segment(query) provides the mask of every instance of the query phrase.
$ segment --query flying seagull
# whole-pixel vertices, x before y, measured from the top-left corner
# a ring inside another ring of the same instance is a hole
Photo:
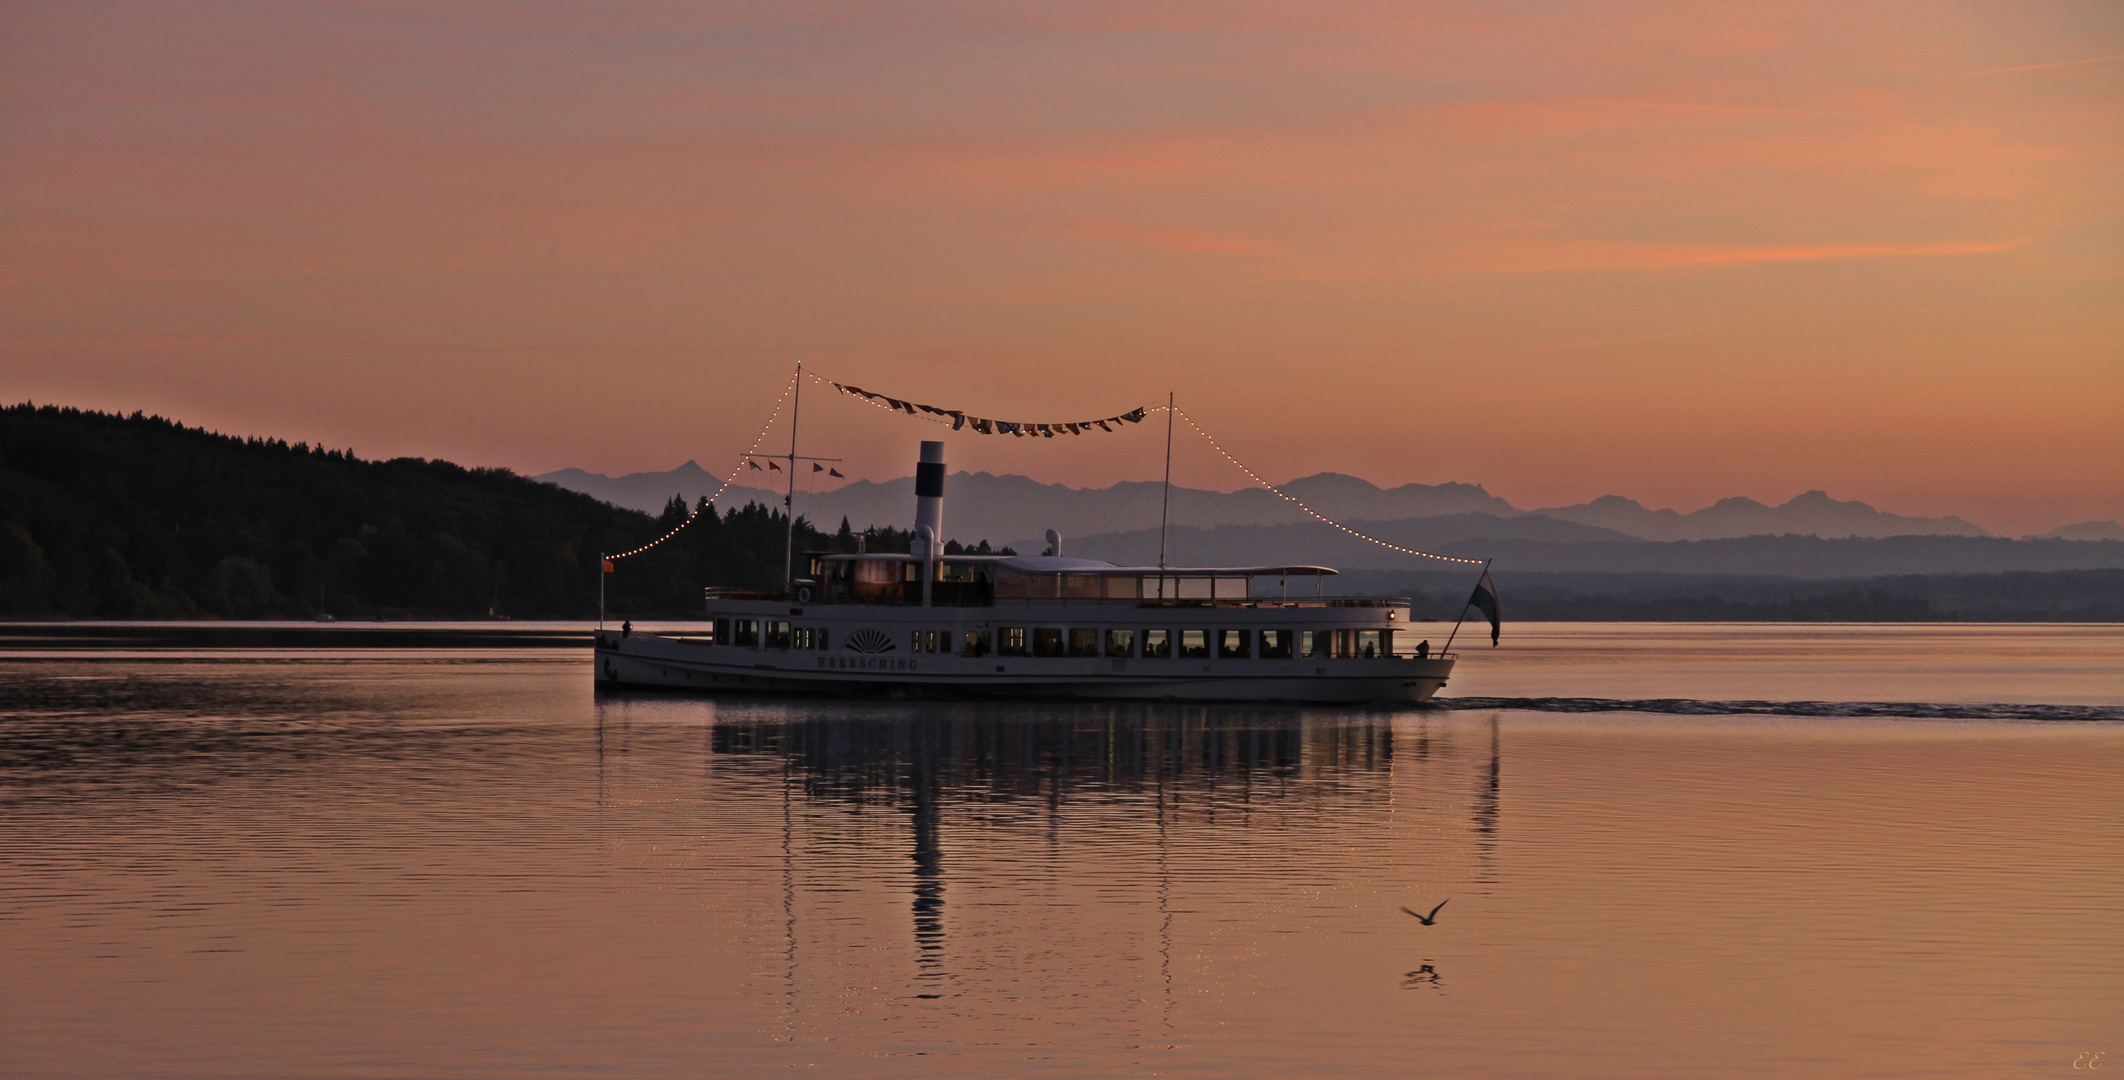
[[[1417,919],[1425,926],[1435,925],[1435,918],[1438,912],[1451,899],[1449,898],[1432,909],[1429,915],[1418,913],[1406,907],[1402,907],[1401,910]]]

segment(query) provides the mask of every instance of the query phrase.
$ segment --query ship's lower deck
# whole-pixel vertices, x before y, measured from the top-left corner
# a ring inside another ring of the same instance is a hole
[[[790,693],[843,696],[1082,698],[1120,700],[1355,702],[1422,702],[1446,683],[1453,666],[1452,657],[1346,657],[1317,659],[971,656],[945,653],[864,655],[722,646],[651,634],[601,631],[596,640],[598,686],[738,693]]]

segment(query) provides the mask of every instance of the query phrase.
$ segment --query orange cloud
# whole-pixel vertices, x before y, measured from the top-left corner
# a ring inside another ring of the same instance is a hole
[[[2026,240],[1997,242],[1971,241],[1826,243],[1806,244],[1747,245],[1663,244],[1645,243],[1591,243],[1555,245],[1548,253],[1555,260],[1544,269],[1655,269],[1729,265],[1986,254],[2011,250],[2024,245]]]
[[[2106,56],[2084,59],[1999,68],[1964,73],[1962,77],[1968,77],[2078,66],[2124,60],[2124,53]]]
[[[1146,227],[1127,225],[1108,219],[1092,219],[1079,222],[1070,229],[1077,235],[1112,241],[1150,250],[1197,254],[1228,255],[1258,254],[1272,250],[1272,246],[1258,240],[1192,229],[1172,227]]]
[[[1263,431],[1263,468],[1361,471],[1382,482],[1462,478],[1569,502],[1614,490],[1644,498],[1825,487],[1895,506],[1894,491],[1963,492],[1972,507],[2048,500],[2083,519],[2123,514],[2120,255],[2108,238],[2124,173],[2108,79],[2114,30],[2033,5],[1938,19],[1880,5],[1568,1],[1507,10],[1409,0],[1123,3],[891,4],[551,0],[533,7],[404,4],[201,6],[115,0],[25,7],[0,42],[0,371],[37,398],[162,410],[264,433],[342,432],[358,446],[506,464],[628,471],[721,452],[722,433],[753,429],[795,355],[936,398],[976,385],[999,414],[1026,395],[1190,392],[1235,440]],[[1139,457],[975,458],[963,463],[1088,483],[1129,474]],[[905,434],[880,428],[840,451],[899,472]],[[1998,58],[2098,54],[2088,60],[1997,69]],[[2083,78],[1953,79],[2057,67]],[[1440,425],[1421,455],[1404,453],[1409,424]],[[1033,369],[1078,372],[1070,386],[1016,381]],[[1927,378],[1967,396],[1924,399]]]

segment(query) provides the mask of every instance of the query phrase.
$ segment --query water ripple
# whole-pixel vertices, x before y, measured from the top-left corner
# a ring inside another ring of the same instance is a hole
[[[1638,713],[1701,716],[1732,715],[1762,715],[1807,717],[2124,722],[2124,707],[1998,703],[1835,702],[1823,701],[1718,701],[1672,698],[1635,700],[1565,697],[1459,697],[1435,699],[1435,706],[1458,711],[1502,710],[1568,713]]]

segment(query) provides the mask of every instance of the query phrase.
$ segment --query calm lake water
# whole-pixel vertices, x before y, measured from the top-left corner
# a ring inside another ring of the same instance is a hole
[[[1450,707],[1387,709],[803,701],[592,693],[588,651],[512,639],[330,637],[305,628],[245,640],[129,633],[52,641],[20,630],[0,645],[0,1066],[8,1076],[885,1076],[2079,1076],[2089,1060],[2124,1070],[2124,628],[2109,626],[1632,626],[1508,626],[1504,648],[1466,650]]]

